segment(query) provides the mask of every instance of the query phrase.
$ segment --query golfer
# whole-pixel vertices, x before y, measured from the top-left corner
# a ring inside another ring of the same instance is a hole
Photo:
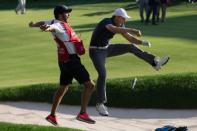
[[[119,9],[116,9],[111,18],[105,18],[98,23],[92,35],[89,50],[89,54],[92,61],[98,73],[98,77],[96,85],[97,89],[97,101],[96,108],[100,115],[107,116],[109,115],[107,108],[104,104],[107,102],[106,93],[106,77],[107,75],[105,66],[106,58],[121,55],[126,53],[130,53],[133,54],[139,58],[143,60],[152,66],[154,69],[159,70],[162,66],[168,62],[169,58],[170,57],[166,56],[160,59],[155,59],[157,58],[153,55],[138,48],[136,45],[151,46],[151,43],[147,41],[138,39],[132,35],[141,36],[141,32],[138,30],[130,28],[126,28],[124,25],[125,21],[131,16],[128,16],[126,11],[122,8],[117,8]],[[129,41],[129,44],[110,44],[109,40],[110,41],[116,33],[122,34],[122,35],[125,39]]]
[[[72,10],[72,9],[64,5],[59,5],[55,7],[54,12],[55,19],[47,21],[42,21],[34,23],[35,22],[30,22],[29,25],[31,27],[39,27],[44,31],[48,32],[52,32],[52,34],[57,44],[58,52],[58,59],[60,71],[60,85],[56,93],[55,93],[51,111],[50,115],[48,115],[45,119],[55,125],[59,125],[58,124],[56,117],[56,112],[57,108],[61,101],[66,91],[68,90],[69,86],[72,82],[73,78],[75,78],[79,83],[84,85],[84,89],[82,93],[81,102],[81,109],[78,115],[77,116],[77,120],[78,120],[93,124],[96,122],[90,118],[86,111],[87,106],[93,90],[94,89],[94,85],[90,79],[90,78],[89,74],[85,68],[82,64],[78,55],[79,54],[83,54],[83,50],[78,50],[76,45],[81,45],[81,41],[79,37],[78,37],[70,26],[67,21],[69,17]]]

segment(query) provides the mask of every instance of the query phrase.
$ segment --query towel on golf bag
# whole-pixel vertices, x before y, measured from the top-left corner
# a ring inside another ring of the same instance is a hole
[[[182,127],[176,127],[168,125],[167,126],[163,126],[165,127],[155,129],[155,131],[187,131],[188,130],[186,126]]]

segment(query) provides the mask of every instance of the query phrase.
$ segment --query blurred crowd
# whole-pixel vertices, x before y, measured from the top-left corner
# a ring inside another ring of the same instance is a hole
[[[187,0],[188,3],[193,3],[197,2],[197,0]]]
[[[26,10],[26,0],[18,0],[18,2],[17,6],[15,10],[16,14],[22,13],[20,14],[25,14]]]
[[[146,24],[147,26],[150,22],[151,23],[154,25],[156,25],[160,22],[165,22],[166,16],[166,9],[168,5],[169,5],[171,1],[169,0],[137,0],[137,4],[139,5],[139,10],[140,14],[141,22]],[[150,17],[152,14],[152,18],[150,21]],[[145,18],[144,15],[144,11],[145,13]]]

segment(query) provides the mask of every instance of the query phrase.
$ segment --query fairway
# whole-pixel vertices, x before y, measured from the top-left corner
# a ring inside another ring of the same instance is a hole
[[[161,24],[157,26],[151,26],[153,25],[145,26],[139,22],[138,9],[134,8],[131,2],[107,2],[109,3],[87,4],[83,3],[82,5],[76,3],[71,6],[73,9],[69,22],[74,29],[79,33],[80,33],[87,49],[88,47],[91,35],[96,23],[105,17],[110,17],[114,9],[119,7],[123,7],[127,9],[128,13],[132,18],[127,22],[126,26],[136,28],[141,30],[143,35],[143,39],[149,40],[152,44],[152,48],[143,47],[144,50],[151,52],[159,56],[166,55],[170,55],[171,59],[167,66],[164,67],[160,72],[156,72],[153,68],[141,60],[130,54],[107,59],[108,78],[117,78],[135,76],[153,75],[174,73],[191,72],[197,72],[197,23],[196,25],[197,17],[197,4],[192,4],[187,6],[184,4],[179,5],[168,8],[166,23]],[[57,62],[56,46],[50,33],[44,33],[37,29],[30,29],[27,24],[31,21],[47,20],[53,18],[53,9],[51,5],[47,8],[41,8],[37,9],[33,8],[29,8],[26,15],[16,15],[13,10],[8,9],[0,10],[0,33],[0,87],[16,86],[43,83],[57,83],[59,78],[59,70]],[[89,71],[92,78],[96,80],[97,74],[90,60],[87,50],[86,55],[82,57],[82,61]],[[119,34],[111,41],[115,43],[128,43]],[[49,3],[53,5],[54,3]]]

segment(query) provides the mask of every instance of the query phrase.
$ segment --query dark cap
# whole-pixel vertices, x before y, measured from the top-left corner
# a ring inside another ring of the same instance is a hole
[[[73,10],[72,9],[67,7],[68,6],[62,5],[58,5],[54,8],[54,12],[55,18],[58,17],[59,14],[65,13],[69,13]]]

